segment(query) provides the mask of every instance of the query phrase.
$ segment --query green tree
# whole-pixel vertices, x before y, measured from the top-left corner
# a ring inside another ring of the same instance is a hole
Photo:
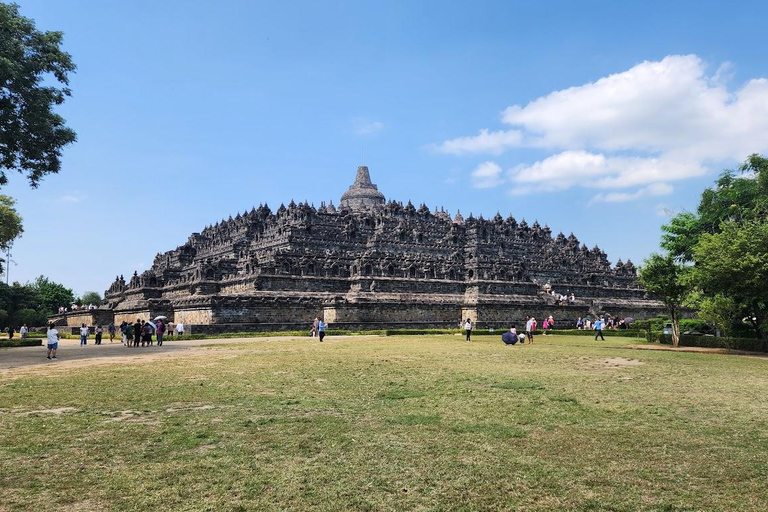
[[[51,315],[57,312],[60,306],[68,307],[74,300],[74,295],[72,290],[50,280],[47,277],[40,275],[31,286],[37,291],[38,310],[47,315]]]
[[[727,347],[731,348],[731,337],[733,329],[733,324],[739,313],[739,306],[733,298],[724,296],[718,295],[703,297],[698,306],[699,316],[704,320],[714,325],[724,339]]]
[[[46,325],[47,317],[43,314],[34,309],[29,308],[25,308],[16,312],[15,316],[16,328],[26,323],[28,327],[40,327]]]
[[[706,295],[720,295],[731,298],[739,305],[745,316],[749,317],[758,336],[765,343],[768,339],[768,223],[728,221],[721,224],[719,233],[702,235],[694,250],[695,271],[694,275],[696,283]]]
[[[86,306],[92,304],[97,305],[101,303],[101,297],[99,293],[94,291],[89,291],[84,293],[80,300],[81,303]]]
[[[672,338],[674,347],[679,346],[680,330],[680,321],[683,305],[691,290],[691,282],[690,277],[691,269],[683,264],[676,262],[672,255],[661,255],[653,252],[644,262],[639,271],[638,279],[641,285],[651,292],[657,295],[663,303],[673,326]]]
[[[65,120],[53,110],[55,106],[62,104],[70,94],[68,74],[76,69],[70,55],[61,49],[63,33],[54,31],[42,32],[36,29],[34,21],[20,15],[17,5],[0,3],[0,187],[9,181],[5,170],[15,170],[26,175],[32,188],[36,187],[46,174],[59,172],[61,152],[64,147],[76,140],[76,133],[65,125]]]
[[[23,231],[22,220],[14,208],[15,200],[5,195],[0,195],[0,273],[3,273],[3,264],[5,260],[2,257],[10,247],[13,241],[20,236]]]

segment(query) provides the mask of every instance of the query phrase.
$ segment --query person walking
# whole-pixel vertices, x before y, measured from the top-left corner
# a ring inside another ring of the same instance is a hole
[[[108,324],[108,330],[110,341],[111,344],[114,340],[115,335],[116,331],[116,327],[113,321]]]
[[[142,337],[142,327],[141,322],[138,318],[133,325],[133,346],[138,347],[141,341]]]
[[[594,324],[594,328],[596,332],[594,340],[597,341],[598,337],[599,336],[603,342],[605,339],[602,332],[604,324],[604,322],[603,318],[600,318],[596,320]]]
[[[163,335],[165,331],[165,326],[162,321],[162,319],[160,319],[157,324],[156,331],[157,344],[158,346],[162,346],[163,342]]]
[[[87,345],[87,337],[89,333],[89,329],[84,322],[81,324],[80,333],[80,346],[84,346]]]
[[[58,343],[60,336],[53,323],[50,323],[46,334],[47,338],[47,359],[52,360],[57,360],[56,352],[57,354]]]
[[[320,342],[323,342],[323,340],[325,336],[325,332],[326,324],[319,317],[317,318],[318,324],[317,329]]]

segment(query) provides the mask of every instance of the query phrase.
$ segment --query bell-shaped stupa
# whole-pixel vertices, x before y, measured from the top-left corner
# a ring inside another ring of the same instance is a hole
[[[355,181],[347,191],[342,196],[339,205],[339,209],[359,210],[385,205],[385,196],[378,190],[376,185],[371,182],[368,166],[359,166],[357,170]]]

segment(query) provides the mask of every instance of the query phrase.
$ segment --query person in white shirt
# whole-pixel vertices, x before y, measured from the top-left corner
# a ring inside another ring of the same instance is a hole
[[[182,335],[184,334],[184,324],[181,322],[179,322],[176,326],[176,330],[177,334],[181,336]]]
[[[57,360],[56,354],[58,346],[58,343],[60,336],[58,332],[54,327],[52,322],[49,326],[47,333],[47,359]]]
[[[87,343],[87,337],[89,333],[89,329],[84,322],[81,326],[80,331],[80,345],[84,347]]]
[[[29,331],[27,326],[25,323],[20,329],[20,333],[21,339],[25,339],[26,338]]]

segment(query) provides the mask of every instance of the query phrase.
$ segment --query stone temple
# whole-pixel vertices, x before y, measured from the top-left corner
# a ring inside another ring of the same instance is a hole
[[[129,278],[118,277],[105,293],[110,319],[117,323],[164,315],[175,323],[183,322],[190,332],[307,329],[316,315],[338,329],[417,328],[456,327],[462,319],[471,318],[480,327],[507,327],[513,322],[520,326],[526,314],[541,319],[552,314],[563,328],[581,316],[604,314],[642,318],[659,313],[662,305],[638,285],[632,261],[611,266],[604,252],[597,247],[589,249],[574,236],[553,235],[548,227],[497,214],[493,219],[452,217],[445,212],[387,200],[371,181],[367,166],[359,167],[354,183],[342,196],[337,208],[323,203],[318,209],[305,203],[282,205],[275,211],[264,205],[191,235],[183,246],[156,256],[152,268]],[[551,292],[574,297],[557,303]]]

